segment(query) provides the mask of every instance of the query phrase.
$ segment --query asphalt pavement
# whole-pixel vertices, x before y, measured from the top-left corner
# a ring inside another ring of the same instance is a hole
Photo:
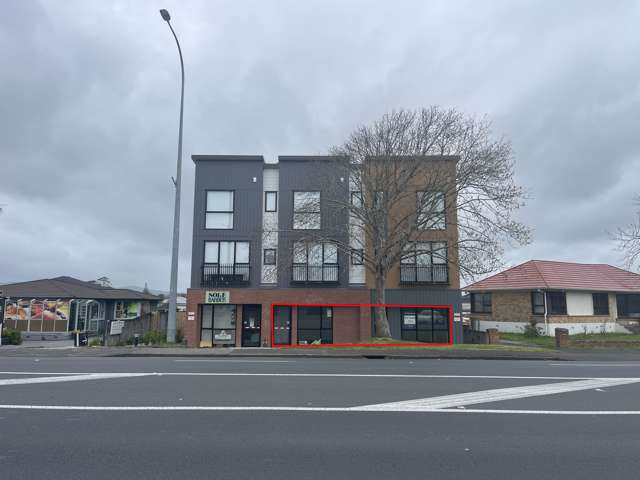
[[[142,479],[281,478],[290,479],[363,478],[505,479],[576,478],[637,478],[640,462],[640,362],[579,362],[488,360],[415,359],[291,358],[260,357],[250,358],[129,358],[37,355],[0,358],[0,479]]]

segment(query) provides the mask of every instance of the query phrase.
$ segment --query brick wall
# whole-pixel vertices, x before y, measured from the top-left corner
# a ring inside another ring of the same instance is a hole
[[[544,315],[532,315],[531,296],[531,291],[494,291],[492,294],[492,313],[488,314],[475,313],[471,313],[471,320],[497,321],[514,322],[521,322],[525,323],[534,320],[537,322],[544,322]],[[615,294],[609,294],[609,315],[548,315],[547,320],[550,323],[602,323],[615,321],[616,317],[616,298]]]
[[[271,304],[363,304],[370,303],[370,291],[365,288],[339,288],[291,289],[269,288],[227,289],[222,288],[214,290],[230,291],[230,304],[242,305],[247,304],[258,304],[262,306],[261,335],[261,345],[271,346]],[[337,316],[334,320],[334,344],[340,341],[351,342],[367,340],[371,337],[371,317],[369,308],[354,308],[343,313],[336,310]],[[194,312],[194,320],[188,320],[184,322],[184,332],[188,347],[199,347],[201,318],[200,305],[204,304],[205,292],[212,289],[187,289],[187,312]],[[240,347],[241,337],[241,315],[242,309],[238,307],[236,321],[236,345]],[[292,344],[297,340],[297,309],[292,308]],[[339,318],[343,324],[338,325]]]

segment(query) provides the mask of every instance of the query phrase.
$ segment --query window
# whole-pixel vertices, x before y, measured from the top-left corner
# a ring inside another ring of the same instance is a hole
[[[337,264],[337,246],[333,243],[314,243],[296,242],[294,245],[294,263],[314,265],[331,264]]]
[[[566,298],[565,292],[547,292],[548,313],[552,315],[567,315]]]
[[[316,343],[329,344],[333,343],[332,329],[333,319],[333,311],[331,307],[298,307],[298,344],[309,344]]]
[[[263,254],[263,264],[266,265],[276,265],[276,249],[264,249]]]
[[[449,314],[447,309],[430,308],[422,309],[421,308],[415,309],[401,309],[401,338],[404,340],[431,343],[449,343]]]
[[[294,192],[294,202],[293,225],[293,229],[320,229],[321,224],[320,195],[320,191],[315,191],[313,192]]]
[[[363,265],[363,249],[352,249],[351,252],[351,265]]]
[[[535,315],[544,315],[545,311],[544,292],[533,291],[535,292],[531,292],[532,312]]]
[[[492,313],[492,298],[491,293],[471,293],[471,313]]]
[[[210,347],[215,344],[224,345],[235,345],[236,305],[202,305],[201,340],[200,347]]]
[[[361,191],[352,191],[351,194],[350,199],[352,207],[361,208],[363,204],[363,200],[362,193]]]
[[[593,311],[594,315],[609,315],[609,311],[608,294],[606,293],[592,293],[593,301]]]
[[[232,229],[234,218],[234,191],[207,191],[206,200],[205,229]]]
[[[308,243],[300,241],[294,243],[293,252],[293,271],[292,282],[338,282],[338,254],[337,245],[333,243]]]
[[[408,244],[401,259],[401,282],[407,283],[414,282],[425,282],[429,283],[438,282],[448,282],[447,247],[446,242],[417,242]]]
[[[443,192],[417,192],[417,218],[418,228],[422,230],[444,230],[446,227],[445,212],[445,201]]]
[[[140,315],[140,311],[141,303],[134,301],[116,301],[114,309],[114,318],[118,320],[131,319],[136,318]]]
[[[275,191],[268,191],[266,192],[265,193],[265,212],[276,212],[277,210],[277,192]]]
[[[237,264],[249,264],[250,250],[250,243],[241,241],[205,241],[204,264],[232,265]]]

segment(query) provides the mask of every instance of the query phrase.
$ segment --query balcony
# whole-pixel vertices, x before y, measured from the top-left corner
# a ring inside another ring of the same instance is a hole
[[[302,264],[293,264],[292,268],[291,285],[337,285],[339,282],[339,265],[337,264],[314,265]]]
[[[446,264],[436,265],[425,265],[401,264],[400,269],[400,284],[406,285],[427,284],[449,284],[448,273],[448,267]]]
[[[250,282],[250,264],[203,264],[201,276],[201,287],[218,287],[247,286]]]

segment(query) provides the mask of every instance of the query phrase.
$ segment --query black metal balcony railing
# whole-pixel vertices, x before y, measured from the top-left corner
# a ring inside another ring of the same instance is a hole
[[[244,285],[249,285],[250,281],[250,264],[203,264],[202,268],[201,287],[243,286]]]
[[[293,284],[337,284],[339,280],[339,265],[337,264],[314,265],[302,264],[293,264],[291,282]]]
[[[425,266],[421,265],[401,264],[400,269],[400,284],[406,284],[429,283],[448,283],[448,267],[446,264]]]

